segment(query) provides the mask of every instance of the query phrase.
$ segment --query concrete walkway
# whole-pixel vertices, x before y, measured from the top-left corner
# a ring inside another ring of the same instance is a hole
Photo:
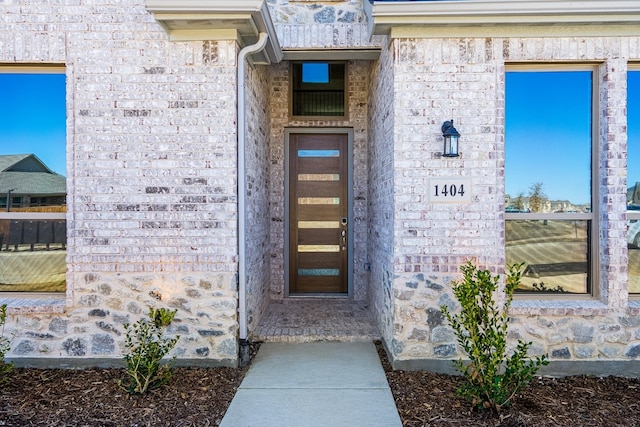
[[[221,423],[221,427],[263,427],[276,426],[281,427],[344,426],[391,427],[402,426],[396,407],[374,344],[362,342],[358,343],[317,342],[313,343],[268,343],[262,344]]]

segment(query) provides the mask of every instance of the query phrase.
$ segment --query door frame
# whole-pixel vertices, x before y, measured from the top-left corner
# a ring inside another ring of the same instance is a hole
[[[353,212],[353,128],[340,127],[338,128],[316,128],[304,127],[298,128],[292,127],[284,128],[285,147],[284,216],[284,271],[285,297],[332,297],[353,298],[353,292],[354,231]],[[348,217],[348,231],[347,262],[348,266],[347,271],[347,293],[320,293],[290,294],[289,266],[290,260],[289,230],[290,220],[290,204],[289,200],[290,190],[290,158],[289,154],[290,146],[290,134],[340,134],[347,135],[347,181],[348,199],[347,203]]]

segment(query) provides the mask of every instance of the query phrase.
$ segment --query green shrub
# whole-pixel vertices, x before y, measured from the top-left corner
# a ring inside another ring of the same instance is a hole
[[[169,338],[164,338],[164,333],[173,320],[177,310],[172,311],[164,308],[155,309],[151,306],[148,319],[140,319],[133,325],[125,324],[126,334],[125,345],[127,350],[124,355],[126,366],[126,376],[120,382],[121,387],[131,394],[140,393],[145,393],[150,390],[165,385],[172,377],[173,358],[169,363],[161,363],[162,359],[170,352],[178,341],[179,337]]]
[[[527,355],[531,342],[526,343],[519,340],[515,349],[511,356],[507,357],[507,329],[509,320],[508,311],[513,298],[513,293],[520,283],[522,265],[510,265],[506,280],[505,292],[506,300],[503,305],[499,305],[494,298],[498,286],[499,276],[492,276],[488,270],[478,270],[469,260],[461,269],[464,279],[458,282],[453,282],[453,292],[461,306],[461,314],[454,315],[449,312],[446,306],[440,308],[454,330],[458,342],[470,360],[466,363],[460,359],[454,362],[467,381],[458,389],[458,394],[471,402],[474,407],[498,411],[509,404],[516,394],[528,384],[540,367],[549,363],[545,354],[531,359]]]
[[[6,314],[7,304],[0,305],[0,328],[1,326],[0,335],[0,385],[5,385],[8,381],[8,375],[13,368],[13,363],[6,363],[4,359],[6,354],[10,349],[10,340],[4,336],[4,328],[6,320]]]

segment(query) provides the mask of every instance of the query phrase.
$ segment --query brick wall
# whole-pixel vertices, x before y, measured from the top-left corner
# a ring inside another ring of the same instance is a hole
[[[246,144],[246,171],[247,177],[246,212],[246,263],[247,275],[246,282],[247,304],[247,323],[250,330],[258,323],[269,301],[271,252],[270,231],[269,197],[270,169],[269,146],[269,99],[268,95],[269,71],[267,67],[258,66],[254,67],[247,67],[246,111],[247,115]]]
[[[393,340],[394,319],[392,291],[393,275],[394,220],[396,216],[404,216],[403,212],[394,212],[394,113],[395,109],[393,51],[387,48],[382,50],[380,60],[375,63],[370,73],[369,106],[369,124],[368,227],[368,252],[371,268],[369,288],[369,299],[373,310],[377,317],[378,326],[386,342],[390,344]]]
[[[29,0],[4,4],[0,19],[0,63],[8,65],[26,63],[53,63],[66,65],[67,83],[68,258],[67,309],[64,314],[11,317],[8,327],[15,335],[10,356],[28,358],[53,357],[118,357],[123,340],[123,323],[136,321],[152,305],[178,308],[174,331],[182,336],[175,353],[185,359],[217,360],[232,365],[236,359],[237,216],[236,173],[235,42],[170,42],[166,33],[145,10],[143,0],[86,2],[74,1],[55,3]]]
[[[637,38],[597,38],[483,39],[398,39],[393,41],[395,100],[395,198],[394,297],[396,330],[389,347],[397,362],[424,359],[446,360],[459,355],[454,336],[440,312],[440,305],[457,306],[450,291],[452,279],[459,279],[458,267],[468,259],[496,273],[504,273],[504,82],[505,64],[511,62],[599,62],[599,110],[600,132],[598,136],[600,177],[595,183],[600,194],[600,277],[594,280],[598,295],[591,300],[534,300],[516,299],[512,307],[511,336],[534,341],[534,353],[548,353],[554,361],[634,360],[640,352],[640,323],[637,319],[637,303],[628,301],[626,241],[626,109],[626,61],[640,58]],[[440,205],[427,202],[427,178],[432,177],[470,177],[473,184],[472,202],[467,204]],[[459,158],[449,159],[439,158],[442,148],[440,124],[450,118],[455,118],[457,129],[463,134]]]

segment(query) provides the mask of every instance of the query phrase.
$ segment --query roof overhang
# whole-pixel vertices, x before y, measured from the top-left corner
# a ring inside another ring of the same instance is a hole
[[[380,54],[380,48],[374,47],[369,48],[349,49],[286,49],[283,51],[284,59],[290,61],[303,61],[307,60],[324,61],[337,61],[360,60],[375,60],[379,58]]]
[[[165,29],[172,40],[184,41],[195,40],[237,40],[241,47],[253,44],[258,40],[260,33],[268,33],[268,44],[263,51],[254,55],[253,62],[266,64],[280,62],[282,58],[282,53],[267,5],[263,0],[146,0],[146,8]]]
[[[492,37],[509,36],[541,36],[638,35],[640,28],[640,2],[636,0],[582,0],[578,1],[560,0],[453,0],[417,1],[375,1],[365,0],[364,4],[369,20],[369,30],[372,35],[389,35],[393,37],[459,37],[488,36]]]

